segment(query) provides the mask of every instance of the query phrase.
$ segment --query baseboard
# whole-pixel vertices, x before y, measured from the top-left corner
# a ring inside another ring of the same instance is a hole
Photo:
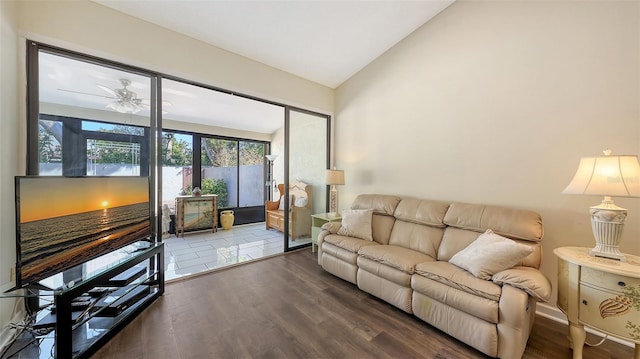
[[[550,305],[546,303],[538,303],[536,307],[536,314],[549,319],[568,325],[568,321],[564,313],[554,306]],[[608,338],[612,341],[634,348],[635,344],[626,340],[622,339],[609,335]],[[590,333],[603,338],[607,335],[589,327],[585,326],[585,330]]]

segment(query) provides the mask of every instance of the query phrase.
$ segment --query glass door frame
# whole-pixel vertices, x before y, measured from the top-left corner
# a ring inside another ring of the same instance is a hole
[[[331,129],[331,116],[313,111],[291,106],[285,105],[285,114],[284,155],[285,159],[284,164],[284,188],[288,189],[290,185],[290,160],[291,112],[297,112],[317,117],[326,119],[326,169],[330,169]],[[289,191],[285,190],[282,199],[285,201],[284,208],[284,250],[286,252],[312,246],[308,243],[297,246],[289,247],[289,235],[290,231],[289,224],[289,204],[291,203],[289,199]],[[329,197],[328,185],[326,185],[325,207],[325,211],[328,211]]]

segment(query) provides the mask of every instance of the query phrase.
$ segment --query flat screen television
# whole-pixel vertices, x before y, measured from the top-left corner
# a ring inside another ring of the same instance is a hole
[[[151,233],[150,190],[148,177],[89,177],[17,176],[15,180],[17,245],[16,287],[24,287],[30,285],[92,259],[135,242],[148,239]]]

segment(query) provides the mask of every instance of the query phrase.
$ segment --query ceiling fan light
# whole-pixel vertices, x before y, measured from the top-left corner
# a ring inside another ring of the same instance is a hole
[[[115,101],[106,105],[107,108],[114,110],[121,113],[131,113],[135,114],[141,110],[141,107],[134,103],[123,101]]]

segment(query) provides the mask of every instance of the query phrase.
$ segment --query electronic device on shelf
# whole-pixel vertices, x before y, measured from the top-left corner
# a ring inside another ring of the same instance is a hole
[[[143,266],[135,266],[130,268],[123,272],[110,279],[104,284],[98,284],[99,286],[106,287],[122,287],[128,285],[146,273],[147,268]]]
[[[85,300],[87,301],[72,301],[71,304],[71,308],[72,312],[79,311],[83,311],[93,304],[91,303],[94,303],[90,300]],[[50,309],[51,310],[51,314],[56,314],[57,310],[57,308],[54,304]]]
[[[95,287],[97,288],[93,288],[87,292],[88,295],[93,298],[98,298],[102,296],[115,289],[111,289],[106,287]]]
[[[39,320],[35,322],[32,326],[33,329],[36,330],[51,328],[55,328],[56,324],[56,314],[50,312]],[[72,311],[72,320],[75,321],[83,315],[83,311]]]
[[[110,317],[115,317],[121,313],[139,300],[150,294],[150,287],[146,285],[140,285],[127,292],[129,288],[125,287],[119,289],[109,294],[98,301],[95,305],[96,311],[98,311],[95,316]]]

